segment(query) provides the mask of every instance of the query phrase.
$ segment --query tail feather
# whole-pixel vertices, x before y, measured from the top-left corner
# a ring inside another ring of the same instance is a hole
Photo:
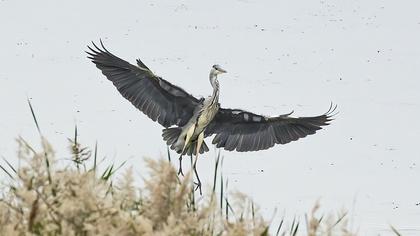
[[[162,135],[163,139],[166,143],[171,149],[176,151],[179,154],[181,154],[183,146],[183,142],[182,144],[177,143],[177,142],[182,130],[182,128],[178,127],[174,127],[170,128],[167,128],[162,131]],[[196,152],[197,141],[193,141],[186,149],[183,154],[183,155],[187,154],[189,155],[194,154],[195,156]],[[202,154],[205,152],[209,151],[209,149],[206,143],[204,142],[203,142],[200,148],[200,152],[198,153]]]
[[[189,155],[194,154],[194,155],[196,154],[197,146],[197,142],[195,142],[197,141],[193,142],[190,146],[185,152],[184,154],[188,154]],[[205,152],[209,151],[209,149],[206,143],[204,142],[203,142],[200,148],[200,152],[198,153],[203,154]]]
[[[181,133],[182,129],[179,127],[174,127],[172,128],[168,128],[164,129],[162,133],[162,138],[163,136],[164,141],[166,141],[167,145],[172,145],[176,142],[178,138]]]

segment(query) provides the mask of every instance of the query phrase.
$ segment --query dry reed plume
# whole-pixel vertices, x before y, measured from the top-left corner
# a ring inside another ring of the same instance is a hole
[[[42,150],[37,152],[22,138],[18,139],[18,156],[23,164],[17,170],[7,162],[10,172],[5,167],[0,166],[13,180],[3,186],[0,202],[0,235],[269,235],[268,222],[263,219],[254,203],[244,195],[239,193],[234,194],[232,203],[228,201],[228,195],[221,190],[221,195],[217,198],[214,190],[199,201],[195,199],[194,187],[189,174],[184,179],[180,180],[174,167],[167,161],[146,160],[150,175],[142,188],[135,187],[132,170],[128,169],[119,179],[113,181],[116,168],[110,166],[101,173],[97,172],[95,147],[95,160],[91,168],[86,168],[86,162],[91,159],[92,153],[86,148],[82,148],[75,137],[71,142],[72,164],[65,167],[59,167],[54,151],[46,139],[42,138]],[[353,235],[346,228],[345,213],[334,220],[326,220],[316,217],[317,205],[306,220],[306,230],[299,226],[299,221],[294,221],[291,226],[285,227],[282,220],[277,228],[276,235],[299,235],[304,231],[308,236],[327,235]],[[215,171],[215,181],[217,174],[217,161]]]
[[[13,173],[8,172],[15,180],[3,187],[0,205],[0,231],[2,235],[262,235],[267,233],[268,225],[257,212],[249,213],[250,209],[245,207],[239,219],[226,219],[217,205],[215,200],[197,201],[191,196],[194,192],[192,182],[189,177],[179,181],[176,171],[170,163],[165,161],[146,160],[151,175],[145,182],[144,188],[140,189],[135,187],[132,172],[129,168],[122,177],[113,182],[108,174],[113,173],[112,168],[107,168],[103,174],[98,174],[95,168],[78,168],[83,164],[73,142],[72,148],[73,160],[77,168],[72,165],[59,169],[54,152],[49,143],[43,138],[42,143],[43,151],[37,152],[21,138],[18,141],[19,147],[18,156],[24,164]],[[248,200],[242,199],[242,203],[249,204]],[[90,153],[84,156],[89,159]],[[216,199],[210,197],[202,199]]]
[[[72,157],[72,164],[63,167],[62,163],[58,163],[54,150],[42,134],[32,106],[28,99],[29,106],[36,126],[41,138],[42,149],[38,152],[22,138],[17,139],[18,145],[17,156],[22,164],[17,169],[5,159],[7,166],[0,166],[4,173],[10,177],[11,181],[3,184],[0,194],[0,235],[109,235],[127,236],[132,235],[203,235],[216,236],[268,235],[275,230],[269,230],[269,223],[259,214],[258,207],[247,197],[240,193],[235,193],[230,202],[230,195],[226,193],[227,182],[225,183],[219,167],[220,153],[216,158],[212,191],[197,201],[195,189],[190,173],[180,180],[175,169],[168,161],[146,159],[150,175],[144,182],[144,187],[136,187],[131,169],[129,169],[118,179],[113,175],[125,162],[117,167],[110,165],[100,173],[97,163],[97,145],[93,152],[79,143],[76,126],[74,137],[70,142],[70,153]],[[318,204],[306,220],[306,230],[301,227],[299,220],[295,220],[288,227],[282,219],[275,231],[275,235],[287,235],[294,236],[302,233],[309,236],[328,235],[337,235],[348,236],[353,235],[346,227],[345,213],[335,217],[317,217]],[[93,159],[92,167],[87,167],[87,163]],[[220,190],[215,190],[218,181]]]

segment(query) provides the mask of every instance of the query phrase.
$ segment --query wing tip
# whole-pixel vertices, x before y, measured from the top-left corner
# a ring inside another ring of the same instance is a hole
[[[336,119],[335,118],[339,113],[338,109],[337,111],[338,105],[338,104],[333,105],[335,104],[332,102],[331,101],[329,109],[322,115],[325,116],[327,124],[326,122],[326,126],[327,125],[332,121]]]
[[[100,45],[99,47],[94,41],[91,41],[91,45],[87,45],[88,51],[84,51],[89,55],[88,57],[89,59],[93,59],[89,57],[96,57],[100,55],[109,54],[111,54],[106,48],[101,38],[99,39]],[[92,46],[93,44],[93,48]]]

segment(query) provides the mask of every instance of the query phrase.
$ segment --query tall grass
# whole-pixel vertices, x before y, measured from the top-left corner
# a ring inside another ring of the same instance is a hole
[[[253,201],[241,193],[227,194],[228,181],[223,178],[221,171],[222,158],[219,154],[216,159],[212,191],[197,200],[191,172],[182,179],[178,178],[176,169],[166,160],[145,159],[151,176],[145,180],[143,187],[136,187],[132,172],[130,168],[116,176],[116,169],[112,164],[100,172],[95,161],[89,167],[88,162],[93,157],[96,161],[96,155],[79,145],[79,150],[89,154],[81,155],[75,153],[75,140],[71,140],[70,152],[74,157],[72,164],[61,167],[53,149],[45,138],[41,139],[42,149],[38,152],[22,138],[18,138],[18,157],[23,164],[17,169],[10,165],[0,167],[12,178],[10,183],[3,185],[1,192],[0,207],[0,231],[2,235],[144,235],[269,235],[269,222],[264,219],[259,212],[258,207]],[[310,236],[321,235],[355,235],[346,229],[345,215],[339,216],[336,221],[316,217],[317,207],[307,217],[307,232],[296,219],[286,229],[283,219],[278,226],[273,225],[276,235],[296,235],[300,232]]]
[[[0,235],[178,235],[270,235],[306,235],[310,236],[327,235],[356,235],[347,228],[346,213],[333,217],[318,216],[318,203],[306,218],[306,228],[302,227],[303,223],[296,219],[290,224],[286,224],[284,218],[278,223],[266,221],[259,212],[258,205],[245,195],[239,192],[228,194],[228,180],[222,174],[223,157],[218,153],[215,159],[213,186],[208,194],[197,198],[191,171],[182,179],[178,177],[176,169],[172,166],[169,151],[167,160],[159,160],[145,159],[150,177],[144,180],[144,186],[136,186],[132,169],[128,168],[123,172],[117,172],[126,162],[116,166],[112,164],[101,171],[97,162],[97,144],[92,152],[90,148],[82,146],[78,140],[77,126],[75,129],[73,139],[69,139],[72,162],[64,166],[60,164],[51,145],[42,134],[32,106],[29,101],[30,110],[41,138],[41,150],[37,150],[21,137],[17,139],[18,147],[17,157],[22,164],[16,169],[3,157],[4,165],[0,165],[0,169],[10,178],[9,182],[3,183],[0,192]]]
[[[122,173],[119,177],[115,176],[115,169],[111,166],[101,173],[91,167],[85,166],[90,154],[65,167],[59,167],[54,151],[46,139],[42,139],[42,150],[36,152],[24,139],[18,138],[18,156],[23,164],[14,172],[8,171],[13,180],[3,187],[0,202],[0,231],[2,235],[24,235],[28,234],[41,235],[220,235],[265,235],[269,226],[258,213],[254,213],[251,220],[246,198],[241,198],[237,205],[242,205],[241,217],[237,219],[226,219],[217,204],[210,196],[199,201],[193,200],[190,195],[194,195],[194,186],[189,172],[181,181],[177,176],[177,171],[168,161],[145,159],[150,173],[150,178],[146,179],[143,188],[135,187],[131,168]],[[10,169],[4,166],[5,170]]]

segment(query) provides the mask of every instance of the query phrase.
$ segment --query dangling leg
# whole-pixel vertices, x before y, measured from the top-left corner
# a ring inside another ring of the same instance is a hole
[[[194,133],[195,129],[195,125],[193,125],[189,128],[188,129],[185,140],[183,149],[182,150],[182,154],[184,153],[186,148],[190,145],[190,141],[191,137]]]
[[[178,175],[180,175],[184,176],[184,174],[182,170],[182,157],[183,155],[182,152],[179,158],[179,166]]]
[[[179,165],[178,176],[180,173],[183,177],[184,175],[182,169],[182,157],[184,153],[186,148],[189,147],[190,144],[189,144],[191,137],[193,134],[195,130],[195,124],[188,129],[185,140],[183,149],[182,150],[181,154],[179,158]]]
[[[195,189],[199,189],[200,193],[200,195],[202,195],[201,182],[201,181],[198,174],[196,165],[197,163],[198,158],[200,151],[200,149],[204,139],[204,132],[203,132],[201,133],[200,133],[197,139],[196,153],[194,162],[193,167],[197,180],[197,188]]]

